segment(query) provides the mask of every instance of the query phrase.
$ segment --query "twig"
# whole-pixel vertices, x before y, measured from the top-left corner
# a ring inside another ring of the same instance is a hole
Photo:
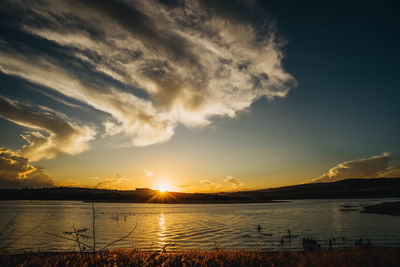
[[[45,234],[53,236],[59,238],[66,240],[72,241],[77,243],[78,241],[74,238],[70,238],[63,236],[51,233],[49,233],[45,232]],[[85,243],[81,241],[78,242],[85,246],[92,249],[92,247],[86,243]]]
[[[168,246],[175,245],[175,243],[168,243],[170,244],[165,244],[162,248],[162,253],[166,253],[166,249]]]
[[[96,242],[95,227],[95,213],[94,204],[92,201],[92,223],[93,227],[92,231],[93,235],[93,252],[96,252]]]
[[[26,231],[20,235],[13,239],[15,240],[11,241],[2,247],[0,247],[0,251],[6,249],[18,241],[26,235],[31,232],[38,228],[40,228],[41,225],[37,225],[32,228]],[[15,219],[11,220],[10,220],[6,227],[2,230],[1,234],[2,234],[11,226],[15,224]],[[9,235],[3,240],[1,241],[4,241],[8,239],[12,236],[14,232],[13,232]]]
[[[118,239],[113,241],[106,245],[101,249],[100,250],[100,251],[105,249],[110,246],[118,242],[119,242],[128,237],[135,231],[137,227],[137,223],[136,223],[134,228],[126,235]]]
[[[73,228],[75,235],[73,237],[76,241],[78,245],[80,252],[82,252],[82,249],[81,244],[79,239],[79,235],[76,230],[75,226],[73,224]]]
[[[8,221],[8,222],[2,230],[1,229],[0,236],[2,236],[10,227],[11,226],[15,224],[15,217],[12,218],[12,219]]]

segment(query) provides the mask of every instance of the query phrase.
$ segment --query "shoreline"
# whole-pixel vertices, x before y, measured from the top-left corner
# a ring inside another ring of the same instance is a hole
[[[365,207],[364,208],[361,212],[361,213],[365,213],[378,214],[385,215],[400,216],[400,201],[395,201],[391,202],[384,202],[379,204],[373,205],[369,205]]]
[[[348,179],[335,182],[325,183],[317,183],[296,185],[265,189],[251,190],[246,190],[231,192],[207,193],[194,193],[174,192],[170,191],[164,192],[148,188],[137,188],[134,190],[121,190],[71,187],[37,188],[11,189],[0,188],[0,200],[74,200],[90,202],[131,203],[166,203],[199,204],[264,203],[272,203],[277,201],[313,199],[345,199],[388,198],[400,198],[400,178],[378,178],[376,179]]]
[[[197,201],[175,202],[133,202],[129,201],[111,200],[79,200],[86,203],[119,203],[140,204],[181,204],[185,205],[196,204],[246,204],[267,203],[287,203],[293,201],[291,200],[277,200],[255,201],[206,201],[208,202],[202,201]]]
[[[307,198],[285,199],[263,200],[248,200],[244,201],[236,200],[228,200],[220,201],[216,200],[212,201],[183,201],[179,202],[175,201],[134,201],[130,200],[108,199],[100,200],[102,199],[87,200],[89,199],[46,199],[42,198],[38,199],[0,199],[0,203],[10,201],[56,201],[54,202],[73,201],[87,203],[115,203],[138,204],[180,204],[184,205],[213,204],[251,204],[274,203],[290,203],[297,200],[341,200],[345,201],[358,200],[378,200],[382,200],[382,203],[364,206],[360,213],[370,213],[391,215],[400,216],[400,203],[399,198],[385,197],[372,197],[368,198],[366,197],[364,198]],[[397,203],[396,206],[392,205],[393,203]],[[389,211],[392,207],[393,212]],[[352,210],[343,210],[346,211],[354,211]]]

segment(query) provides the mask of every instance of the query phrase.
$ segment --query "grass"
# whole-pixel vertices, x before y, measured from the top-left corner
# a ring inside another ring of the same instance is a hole
[[[136,250],[118,250],[93,253],[61,252],[59,253],[37,253],[15,254],[6,254],[0,255],[0,266],[220,266],[322,266],[326,267],[351,266],[400,266],[400,250],[379,248],[369,249],[355,247],[350,249],[342,249],[324,250],[315,252],[297,251],[264,252],[260,251],[232,250],[219,250],[209,251],[189,250],[178,252],[152,252]]]

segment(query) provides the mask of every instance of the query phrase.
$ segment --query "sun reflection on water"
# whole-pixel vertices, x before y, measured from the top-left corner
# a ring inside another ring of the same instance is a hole
[[[162,247],[166,245],[166,233],[165,220],[164,213],[160,213],[159,218],[159,225],[158,240],[158,244]]]

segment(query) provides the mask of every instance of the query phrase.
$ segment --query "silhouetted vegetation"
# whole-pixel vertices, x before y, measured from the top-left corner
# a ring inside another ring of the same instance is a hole
[[[322,199],[345,198],[377,198],[400,197],[400,178],[380,178],[376,179],[350,179],[329,183],[315,183],[260,190],[205,194],[207,193],[190,193],[166,192],[162,194],[156,190],[118,190],[62,187],[56,188],[28,189],[0,189],[0,200],[80,200],[94,202],[120,202],[143,203],[248,203],[267,202],[275,200],[290,199]]]
[[[151,252],[136,250],[125,250],[109,251],[94,253],[76,253],[72,252],[62,253],[39,253],[8,255],[0,255],[0,265],[3,266],[220,266],[313,266],[400,266],[400,254],[398,250],[384,249],[375,249],[354,248],[350,249],[335,249],[331,250],[291,252],[287,251],[271,252],[236,250],[232,251],[226,250],[202,251],[191,250],[178,252]]]
[[[302,242],[303,248],[304,250],[309,251],[318,251],[322,248],[321,247],[315,239],[311,238],[303,238]]]
[[[192,193],[167,192],[161,193],[156,190],[116,190],[102,189],[80,188],[76,188],[58,187],[60,188],[24,189],[0,189],[0,200],[81,200],[91,202],[119,202],[142,203],[214,203],[227,202],[231,203],[238,202],[247,202],[250,200],[245,198],[232,196],[226,196],[218,194]]]

